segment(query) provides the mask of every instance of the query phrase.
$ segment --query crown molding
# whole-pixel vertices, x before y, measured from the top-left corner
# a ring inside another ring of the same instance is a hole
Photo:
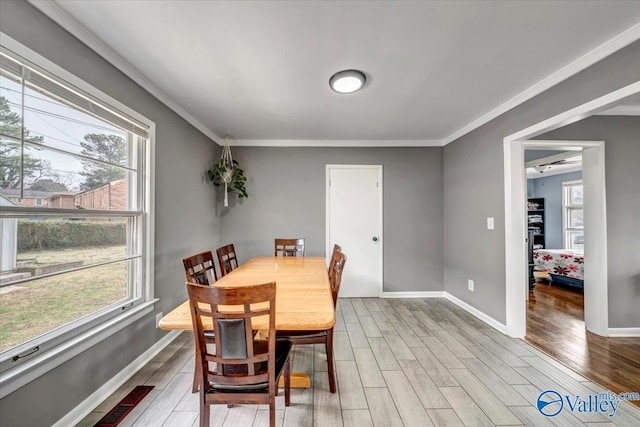
[[[215,132],[207,127],[189,113],[154,83],[100,39],[87,28],[54,2],[50,0],[26,0],[32,5],[67,31],[139,85],[165,105],[215,142],[224,141]]]
[[[443,139],[443,145],[447,145],[470,132],[519,105],[534,97],[601,60],[628,45],[640,39],[640,24],[636,24],[587,53],[571,63],[539,81],[527,89],[475,120]]]
[[[265,147],[375,147],[442,147],[442,140],[298,140],[294,139],[290,140],[282,140],[256,139],[254,140],[242,139],[228,141],[230,146]]]
[[[622,106],[615,107],[611,109],[598,113],[597,115],[606,116],[640,116],[640,105],[631,106],[627,106],[621,105]]]

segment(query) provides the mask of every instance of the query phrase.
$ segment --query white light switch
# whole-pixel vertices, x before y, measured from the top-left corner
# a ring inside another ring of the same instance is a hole
[[[492,217],[488,217],[487,220],[487,229],[492,230],[494,229],[494,218]]]

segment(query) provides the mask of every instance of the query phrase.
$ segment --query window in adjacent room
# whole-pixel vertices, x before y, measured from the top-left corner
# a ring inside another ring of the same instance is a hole
[[[577,181],[563,182],[563,215],[564,249],[578,249],[580,250],[584,248],[583,204],[583,187],[582,180]]]

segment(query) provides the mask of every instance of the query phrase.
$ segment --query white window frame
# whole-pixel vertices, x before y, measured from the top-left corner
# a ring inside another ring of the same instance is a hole
[[[563,236],[563,247],[570,250],[577,249],[573,246],[573,242],[570,237],[572,233],[578,232],[584,234],[584,228],[569,228],[571,212],[575,210],[582,210],[584,216],[584,205],[574,205],[570,204],[570,187],[583,186],[583,180],[574,180],[572,181],[568,181],[562,182],[562,202]],[[584,193],[584,186],[583,188],[583,195]]]
[[[142,195],[139,208],[143,213],[138,217],[141,222],[139,234],[136,238],[141,246],[141,267],[137,273],[139,286],[130,293],[131,297],[126,304],[111,306],[78,320],[40,337],[13,348],[0,355],[0,399],[48,372],[86,350],[154,311],[154,305],[159,300],[154,297],[154,229],[155,221],[153,208],[155,192],[155,123],[18,42],[0,31],[1,40],[0,51],[30,67],[33,67],[53,78],[79,90],[98,101],[123,113],[148,127],[148,137],[144,145],[138,179],[138,185]],[[29,207],[3,208],[3,215],[16,214]],[[54,210],[56,214],[62,213],[65,209],[38,208],[38,212]],[[15,365],[7,364],[16,355],[23,355]],[[40,349],[27,356],[36,347]],[[8,210],[15,211],[7,214]]]

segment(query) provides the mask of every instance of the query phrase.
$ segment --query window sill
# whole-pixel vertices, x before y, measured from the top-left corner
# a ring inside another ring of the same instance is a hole
[[[71,339],[43,354],[4,373],[0,378],[0,399],[1,399],[34,380],[66,362],[74,357],[152,312],[158,298],[138,305],[119,316],[114,317],[108,321],[82,334]]]

